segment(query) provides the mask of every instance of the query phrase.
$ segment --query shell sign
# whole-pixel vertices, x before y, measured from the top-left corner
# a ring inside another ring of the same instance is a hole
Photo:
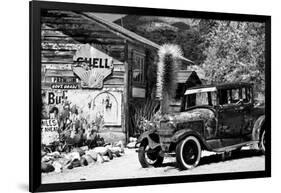
[[[73,58],[75,65],[73,68],[73,72],[82,80],[81,86],[87,88],[97,88],[99,89],[103,87],[103,82],[105,78],[109,76],[112,72],[113,68],[113,58],[102,52],[93,47],[88,44],[83,44],[77,51]]]

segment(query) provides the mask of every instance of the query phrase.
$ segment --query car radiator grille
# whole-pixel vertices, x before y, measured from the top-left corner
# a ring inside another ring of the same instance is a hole
[[[168,151],[171,143],[171,139],[175,131],[175,128],[171,127],[168,122],[161,122],[160,125],[160,127],[157,131],[158,134],[160,138],[160,142],[161,146],[164,151]]]

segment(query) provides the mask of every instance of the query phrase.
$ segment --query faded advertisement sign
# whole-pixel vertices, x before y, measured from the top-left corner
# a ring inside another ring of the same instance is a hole
[[[41,122],[42,141],[42,144],[46,145],[50,145],[51,143],[59,141],[59,137],[58,128],[59,130],[58,120],[54,119],[42,119]]]
[[[117,100],[117,99],[112,93],[106,92],[105,92],[98,94],[92,101],[92,106],[94,107],[93,109],[103,115],[104,119],[104,122],[108,124],[109,125],[113,125],[119,122],[119,125],[121,120],[119,120],[120,114],[121,113],[119,107],[118,109],[118,104],[120,104]]]
[[[91,88],[102,88],[104,79],[112,73],[113,65],[113,58],[102,52],[93,47],[88,44],[85,44],[80,47],[77,51],[73,58],[74,61],[76,65],[73,68],[73,72],[82,80],[81,85],[82,87]]]
[[[95,122],[97,118],[102,118],[105,126],[113,125],[120,126],[121,124],[121,111],[122,91],[114,89],[115,91],[104,90],[104,91],[95,90],[89,91],[91,90],[44,90],[42,94],[44,107],[46,112],[50,112],[54,108],[58,108],[58,116],[64,113],[68,109],[70,115],[66,115],[71,117],[71,114],[75,114],[81,119],[85,120],[89,123]]]

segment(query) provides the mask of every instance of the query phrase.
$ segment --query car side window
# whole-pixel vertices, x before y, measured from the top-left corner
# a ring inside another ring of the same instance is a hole
[[[227,98],[228,98],[227,95],[227,90],[220,90],[219,93],[219,104],[222,105],[227,104],[228,103]]]
[[[242,98],[241,98],[243,101],[243,103],[247,103],[251,102],[252,94],[251,88],[245,87],[244,87],[241,89],[242,93]]]
[[[239,93],[239,89],[231,89],[231,97],[230,101],[231,99],[230,103],[237,103],[240,99]]]
[[[209,104],[210,106],[214,106],[217,105],[217,93],[215,92],[208,92]]]
[[[221,105],[226,105],[237,104],[240,100],[240,89],[222,89],[224,90],[220,90],[220,94],[219,103]]]

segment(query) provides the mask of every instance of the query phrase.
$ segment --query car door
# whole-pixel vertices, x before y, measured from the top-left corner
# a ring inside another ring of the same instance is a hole
[[[226,90],[221,90],[220,95],[221,99],[220,100],[220,107],[218,111],[218,136],[221,140],[223,146],[228,146],[236,144],[241,142],[241,130],[242,126],[244,123],[244,116],[243,109],[244,111],[243,103],[241,103],[240,98],[240,89],[224,89]]]
[[[253,111],[253,91],[251,87],[242,87],[241,90],[242,99],[244,108],[243,109],[244,121],[241,130],[241,135],[244,141],[245,139],[245,141],[249,140],[249,136],[251,136],[254,123],[254,119],[252,109]]]

